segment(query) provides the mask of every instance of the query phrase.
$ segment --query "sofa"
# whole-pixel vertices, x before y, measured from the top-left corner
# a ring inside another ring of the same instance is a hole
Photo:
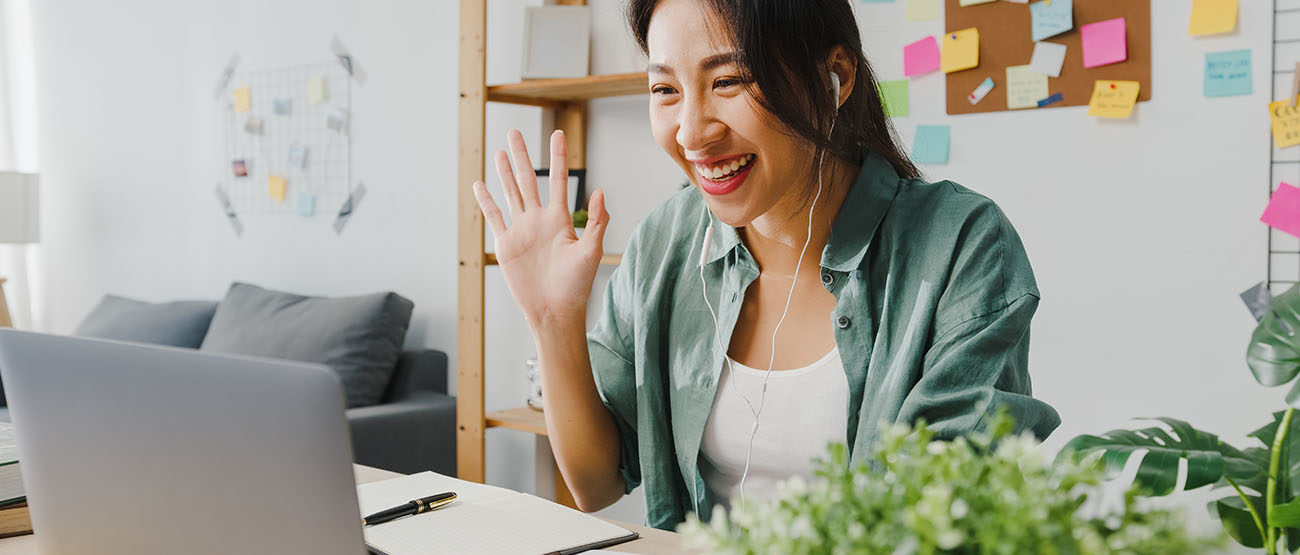
[[[106,296],[76,329],[75,335],[172,346],[214,352],[322,363],[336,372],[343,387],[355,463],[408,474],[428,470],[454,476],[456,472],[456,399],[448,394],[448,360],[445,353],[434,350],[404,350],[402,346],[414,304],[392,292],[350,297],[311,297],[269,290],[236,282],[221,301],[183,301],[152,303],[111,295]],[[7,408],[0,409],[0,419],[8,420]],[[0,408],[4,390],[0,387]]]

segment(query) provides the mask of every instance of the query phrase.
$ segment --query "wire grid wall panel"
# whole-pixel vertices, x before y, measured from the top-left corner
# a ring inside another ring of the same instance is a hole
[[[1273,99],[1287,99],[1290,95],[1295,64],[1300,61],[1300,0],[1273,0],[1272,52],[1270,81]],[[1267,278],[1269,291],[1276,296],[1300,281],[1300,239],[1268,226],[1268,246]],[[1283,182],[1300,187],[1300,147],[1277,148],[1273,140],[1270,127],[1269,135],[1270,161],[1268,190],[1270,197],[1279,184]]]
[[[240,213],[299,213],[298,196],[303,193],[315,196],[315,213],[329,213],[341,206],[349,194],[351,181],[351,81],[348,73],[336,60],[290,67],[234,73],[227,87],[223,104],[225,157],[222,182],[235,210]],[[243,87],[250,87],[251,108],[243,113],[235,111],[234,92]],[[272,197],[269,184],[270,176],[285,178],[287,186],[283,202]],[[324,81],[325,99],[316,105],[310,102],[309,87],[316,77]],[[327,117],[332,113],[343,116],[341,128],[336,130],[327,126]],[[296,145],[306,150],[302,164],[291,162],[291,151]],[[273,106],[276,99],[288,100],[288,113],[277,114]],[[261,132],[251,132],[246,127],[250,118],[261,119]],[[244,160],[247,176],[237,176],[233,165],[236,160]]]

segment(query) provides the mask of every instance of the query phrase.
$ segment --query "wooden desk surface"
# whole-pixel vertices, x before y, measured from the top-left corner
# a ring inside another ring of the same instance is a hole
[[[660,555],[686,553],[683,540],[679,534],[610,519],[603,519],[638,533],[640,537],[636,540],[607,548],[612,551],[650,555]],[[36,555],[35,535],[29,535],[11,538],[0,539],[0,555]],[[354,465],[354,474],[358,484],[402,476],[401,474],[366,466]]]

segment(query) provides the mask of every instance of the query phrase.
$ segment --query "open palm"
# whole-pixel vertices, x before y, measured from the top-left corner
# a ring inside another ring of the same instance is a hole
[[[511,158],[503,151],[497,151],[495,158],[496,169],[503,186],[511,220],[509,227],[505,224],[502,212],[480,181],[473,184],[474,194],[485,219],[495,234],[495,252],[509,289],[531,326],[574,319],[585,320],[586,307],[602,253],[603,237],[608,221],[601,190],[595,191],[590,199],[589,218],[583,238],[575,234],[567,203],[567,152],[564,134],[558,131],[551,135],[551,168],[549,180],[549,198],[545,207],[541,203],[536,178],[522,136],[518,130],[511,130],[506,137],[517,171],[511,167]]]

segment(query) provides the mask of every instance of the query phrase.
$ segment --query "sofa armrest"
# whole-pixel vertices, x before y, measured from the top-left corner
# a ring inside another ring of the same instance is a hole
[[[349,409],[346,414],[351,432],[354,461],[360,464],[408,474],[429,470],[452,476],[456,476],[456,401],[454,397],[430,391],[416,391],[401,400],[390,403]]]
[[[447,376],[447,357],[445,353],[435,350],[420,350],[416,351],[403,351],[398,359],[396,367],[380,403],[385,404],[408,398],[418,392],[434,392],[446,395],[448,391]]]

